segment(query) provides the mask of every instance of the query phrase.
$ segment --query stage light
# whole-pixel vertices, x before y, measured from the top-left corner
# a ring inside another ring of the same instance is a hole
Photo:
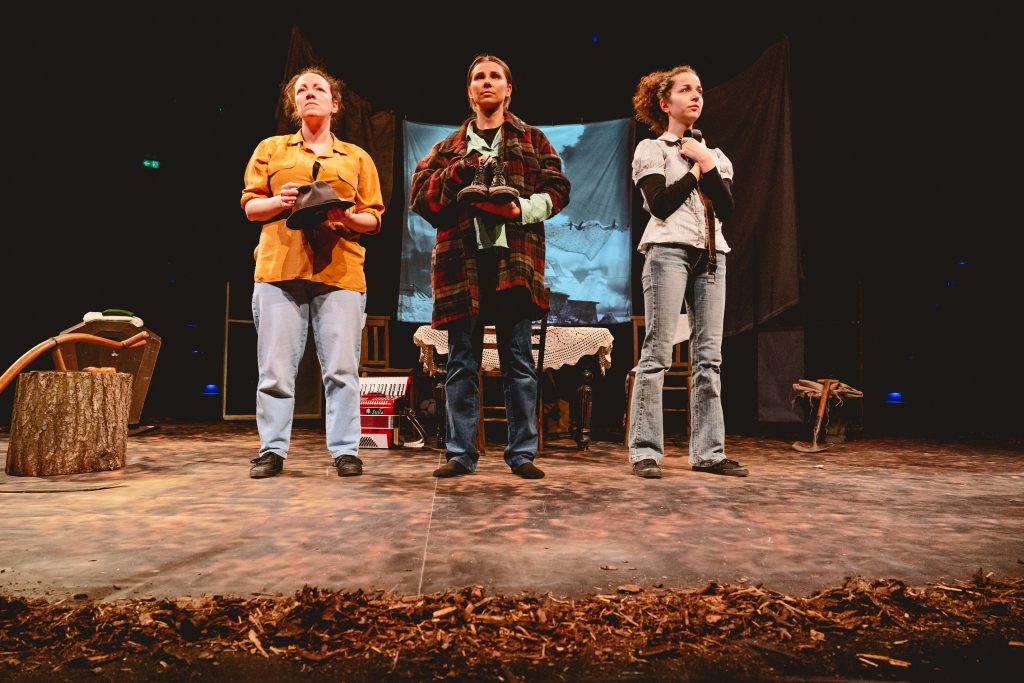
[[[205,395],[220,395],[219,385],[215,384],[206,384],[203,393]]]
[[[198,324],[193,322],[186,322],[184,327],[191,329],[196,329],[198,328]]]
[[[599,36],[595,34],[594,36],[593,34],[593,43],[596,44],[599,42]]]
[[[958,283],[954,280],[950,280],[946,282],[946,286],[949,287],[955,287]]]
[[[890,404],[903,404],[903,399],[902,392],[894,391],[888,393],[886,402]]]
[[[968,262],[964,260],[965,261],[959,261],[957,265],[964,266],[968,264]]]
[[[153,159],[144,159],[142,162],[143,167],[146,168],[156,170],[160,168],[160,161]]]

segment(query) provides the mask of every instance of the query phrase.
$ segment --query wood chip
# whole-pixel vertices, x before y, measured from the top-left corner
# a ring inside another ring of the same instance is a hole
[[[677,647],[672,645],[664,645],[660,646],[637,651],[637,657],[647,659],[674,655],[678,653],[679,651]]]
[[[269,654],[265,650],[256,633],[252,628],[248,632],[248,640],[252,642],[260,653],[266,658],[269,658]]]
[[[856,655],[860,658],[883,662],[895,666],[903,668],[910,667],[911,663],[906,661],[893,658],[886,655],[880,655],[865,653],[859,653]]]

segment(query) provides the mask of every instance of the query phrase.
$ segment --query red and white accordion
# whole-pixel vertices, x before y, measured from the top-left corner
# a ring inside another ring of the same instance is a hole
[[[381,377],[360,377],[360,409],[361,429],[360,448],[396,448],[404,445],[404,440],[401,434],[401,420],[408,413],[409,403],[409,396],[412,380],[412,376],[383,376]]]

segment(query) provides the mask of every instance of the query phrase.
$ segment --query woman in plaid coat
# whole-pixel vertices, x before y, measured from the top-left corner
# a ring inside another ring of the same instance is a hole
[[[475,57],[467,73],[467,94],[473,113],[459,129],[435,145],[413,172],[411,208],[438,230],[432,256],[433,327],[448,330],[449,354],[445,384],[447,463],[432,473],[441,478],[474,472],[479,455],[474,442],[480,409],[477,375],[481,363],[484,325],[495,325],[509,429],[505,460],[515,474],[532,479],[545,476],[533,463],[537,449],[537,374],[532,354],[532,321],[547,315],[548,300],[544,282],[545,235],[543,221],[561,211],[569,202],[570,181],[563,175],[557,152],[541,131],[524,123],[508,110],[513,85],[510,69],[504,61],[489,54]]]

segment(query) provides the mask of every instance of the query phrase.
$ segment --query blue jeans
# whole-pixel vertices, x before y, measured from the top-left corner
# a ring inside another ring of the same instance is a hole
[[[480,414],[478,375],[482,357],[484,324],[477,318],[464,318],[448,328],[449,349],[445,384],[446,398],[446,435],[447,459],[456,461],[471,471],[475,471],[479,456],[475,440]],[[536,423],[537,397],[537,373],[532,353],[532,323],[529,319],[512,322],[498,322],[495,326],[508,424],[508,441],[503,458],[513,471],[535,458],[539,441]]]
[[[659,463],[664,455],[663,394],[664,374],[672,362],[672,342],[679,314],[684,300],[690,326],[691,367],[689,463],[694,466],[708,466],[724,459],[725,426],[721,402],[721,352],[726,289],[726,259],[724,253],[717,253],[717,272],[713,282],[708,279],[706,251],[694,247],[654,245],[647,251],[642,277],[645,303],[646,333],[636,371],[631,407],[632,420],[628,439],[630,463],[652,458]]]
[[[359,369],[362,319],[366,294],[304,280],[292,280],[273,283],[255,283],[252,305],[258,338],[257,347],[259,378],[257,393],[257,423],[261,441],[260,455],[270,452],[287,458],[294,410],[296,373],[306,345],[307,331],[311,322],[325,389],[327,447],[332,457],[357,455],[361,430],[359,411]]]

